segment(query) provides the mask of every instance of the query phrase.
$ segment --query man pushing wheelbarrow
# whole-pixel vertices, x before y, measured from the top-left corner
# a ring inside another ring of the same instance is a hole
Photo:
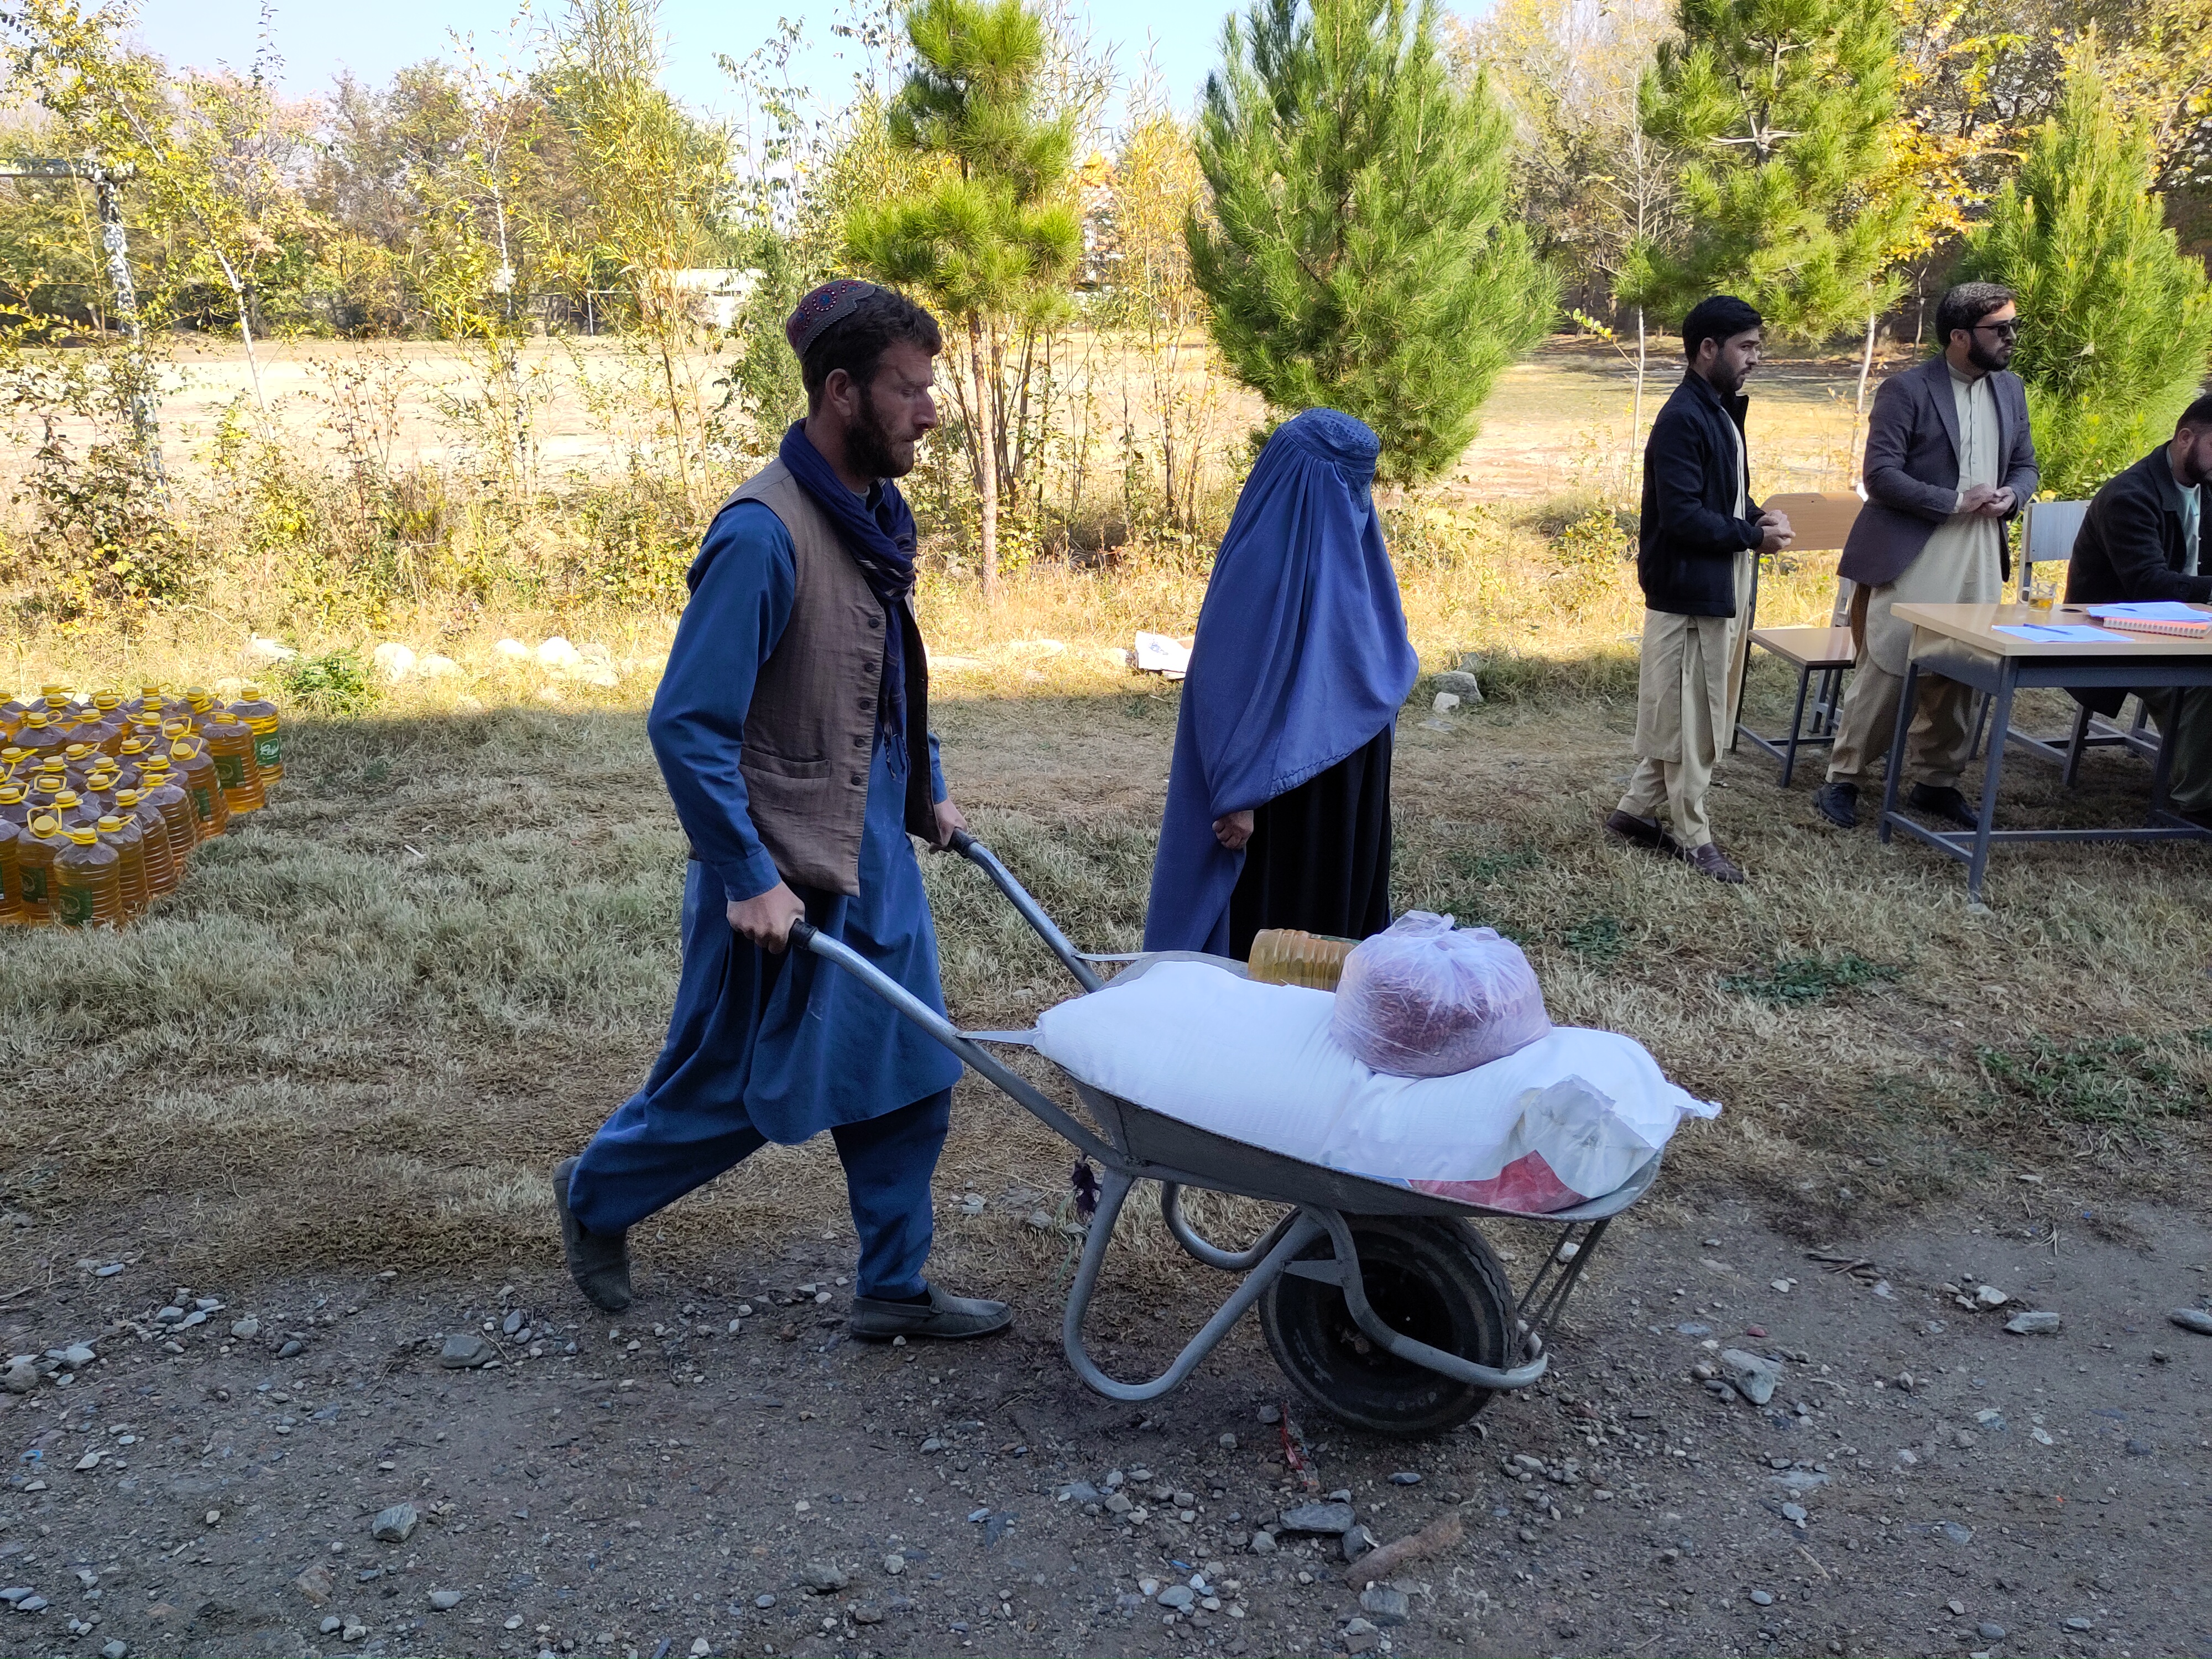
[[[617,1312],[631,1300],[627,1230],[767,1143],[836,1136],[860,1240],[859,1284],[847,1330],[860,1339],[976,1337],[1008,1326],[1005,1304],[949,1296],[922,1274],[933,1237],[930,1187],[963,1064],[1078,1148],[1099,1200],[1062,1316],[1063,1349],[1080,1380],[1109,1399],[1148,1401],[1178,1385],[1249,1311],[1286,1374],[1312,1403],[1371,1432],[1437,1434],[1547,1371],[1547,1338],[1612,1219],[1649,1188],[1677,1121],[1718,1110],[1675,1089],[1638,1044],[1613,1033],[1552,1028],[1528,963],[1508,941],[1414,914],[1352,951],[1344,992],[1251,982],[1244,962],[1170,949],[1134,956],[1109,986],[966,826],[947,795],[927,725],[927,665],[913,611],[915,524],[895,486],[929,429],[936,322],[902,297],[866,283],[833,282],[807,295],[786,327],[803,366],[811,414],[786,434],[779,459],[736,492],[708,531],[647,730],[693,851],[684,896],[683,973],[666,1045],[644,1085],[554,1176],[569,1271],[594,1304]],[[1057,956],[1084,992],[1022,1033],[962,1033],[945,1015],[931,920],[909,833],[975,863]],[[1162,1374],[1141,1382],[1109,1377],[1088,1354],[1082,1330],[1123,1202],[1141,1181],[1157,1183],[1163,1222],[1187,1254],[1241,1280]],[[1560,1240],[1518,1293],[1472,1221],[1496,1214],[1555,1223]],[[1255,1242],[1228,1248],[1205,1238],[1183,1212],[1188,1189],[1251,1198],[1281,1212]],[[1035,1048],[1060,1080],[1055,1099],[991,1052],[1006,1044]]]
[[[734,492],[711,525],[686,578],[690,592],[648,722],[648,735],[691,849],[683,908],[682,974],[665,1044],[647,1081],[552,1177],[568,1267],[587,1299],[612,1313],[632,1301],[628,1230],[769,1142],[799,1144],[827,1129],[836,1140],[860,1247],[848,1331],[862,1340],[975,1338],[1007,1328],[1006,1304],[951,1296],[923,1276],[933,1239],[932,1180],[945,1138],[960,1060],[842,970],[787,949],[794,923],[805,922],[942,1014],[936,939],[909,832],[941,848],[964,823],[944,783],[927,723],[927,663],[912,605],[916,527],[895,480],[913,470],[918,441],[939,422],[931,392],[941,331],[932,315],[894,291],[845,279],[807,294],[785,326],[808,393],[809,416],[788,428],[777,459]]]

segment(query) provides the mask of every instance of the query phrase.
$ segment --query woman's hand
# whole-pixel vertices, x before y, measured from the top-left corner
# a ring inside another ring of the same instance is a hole
[[[1212,828],[1218,842],[1225,849],[1232,851],[1242,850],[1248,843],[1254,831],[1255,817],[1251,810],[1245,810],[1229,814],[1214,821]]]

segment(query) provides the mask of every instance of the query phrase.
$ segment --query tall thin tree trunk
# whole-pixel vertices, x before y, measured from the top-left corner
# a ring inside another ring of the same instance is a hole
[[[1643,406],[1648,362],[1648,343],[1644,308],[1639,304],[1636,308],[1638,347],[1637,372],[1632,410],[1632,441],[1640,437],[1642,428],[1641,410]]]
[[[1863,416],[1865,410],[1867,390],[1878,320],[1876,313],[1870,310],[1866,330],[1856,393],[1856,416]]]
[[[980,563],[982,593],[987,605],[994,607],[998,601],[998,477],[992,411],[989,406],[981,320],[972,312],[968,319],[971,374],[975,387],[975,423],[977,446],[977,475],[981,501]]]

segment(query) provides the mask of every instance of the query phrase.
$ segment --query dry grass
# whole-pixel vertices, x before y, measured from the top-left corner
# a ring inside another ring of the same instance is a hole
[[[194,1281],[328,1262],[444,1265],[546,1259],[552,1249],[543,1173],[635,1086],[658,1047],[673,987],[683,846],[641,732],[673,616],[501,613],[422,611],[381,635],[295,633],[311,651],[395,638],[459,659],[454,678],[392,688],[369,719],[298,722],[278,803],[203,854],[190,884],[149,923],[117,936],[0,933],[0,1204],[35,1219],[9,1247],[25,1261],[156,1252]],[[1391,509],[1410,628],[1431,672],[1477,653],[1492,701],[1443,732],[1425,728],[1425,685],[1400,728],[1396,902],[1499,925],[1525,942],[1559,1019],[1627,1030],[1726,1114],[1678,1142],[1667,1191],[1681,1201],[1749,1190],[1813,1231],[1868,1209],[2060,1164],[2118,1187],[2183,1191],[2200,1176],[2212,1054],[2200,1036],[2212,933],[2203,851],[2050,848],[2002,853],[1992,868],[1992,915],[1969,915],[1959,868],[1922,850],[1814,829],[1804,799],[1818,766],[1787,796],[1749,754],[1723,763],[1716,828],[1754,878],[1732,891],[1606,842],[1595,828],[1626,776],[1640,608],[1626,565],[1565,559],[1552,538],[1601,496],[1620,375],[1595,355],[1553,352],[1508,380],[1462,483]],[[1129,673],[1118,655],[1138,627],[1188,633],[1203,592],[1203,572],[1171,556],[1130,551],[1108,569],[1038,568],[1013,580],[996,612],[939,576],[922,593],[947,769],[970,817],[1075,939],[1105,950],[1137,942],[1176,706],[1175,687]],[[976,1283],[1048,1273],[1066,1263],[1067,1240],[1024,1218],[1060,1206],[1069,1152],[994,1093],[964,1085],[939,1189],[986,1199],[981,1218],[945,1207],[945,1251]],[[279,619],[251,592],[222,614],[173,613],[134,638],[17,631],[0,666],[13,685],[214,682],[250,672],[240,647]],[[956,1015],[980,1026],[1021,1024],[1066,989],[1062,974],[972,870],[927,861]],[[849,1233],[828,1144],[767,1152],[653,1224],[662,1260],[807,1229]],[[1767,377],[1771,487],[1829,484],[1850,426],[1828,365]],[[2015,765],[2005,799],[2013,819],[2123,822],[2140,813],[2146,769],[2101,750],[2063,802],[2054,772]],[[503,659],[494,642],[556,632],[608,648],[620,682],[601,691]],[[1808,556],[1762,587],[1763,620],[1825,618],[1834,558]],[[1753,677],[1753,714],[1778,721],[1788,687],[1769,663]],[[1164,1259],[1157,1219],[1131,1208],[1136,1269]]]
[[[401,691],[374,720],[300,724],[279,803],[204,853],[191,883],[149,923],[118,935],[0,935],[0,1066],[12,1084],[0,1131],[0,1199],[37,1218],[33,1253],[168,1254],[195,1279],[337,1261],[450,1265],[543,1258],[550,1247],[542,1173],[635,1086],[657,1048],[673,984],[682,843],[641,737],[642,669],[622,687],[533,707],[538,674],[481,665],[465,678]],[[2054,848],[2005,854],[1993,868],[1991,915],[1969,915],[1959,870],[1922,851],[1813,829],[1800,789],[1781,795],[1763,761],[1724,763],[1717,827],[1755,878],[1734,891],[1606,843],[1594,829],[1626,769],[1627,697],[1532,693],[1526,702],[1489,705],[1446,732],[1401,726],[1397,901],[1504,927],[1526,943],[1559,1020],[1615,1026],[1646,1042],[1680,1081],[1728,1106],[1718,1123],[1686,1131],[1670,1166],[1677,1194],[1750,1189],[1816,1231],[1863,1210],[1978,1182],[2008,1168],[2100,1170],[2113,1185],[2179,1191],[2197,1176],[2212,1054],[2197,1034],[2212,940],[2201,850]],[[956,788],[979,828],[1079,940],[1121,949],[1136,941],[1176,709],[1173,689],[1107,667],[1095,634],[1056,652],[1007,649],[945,677],[938,719]],[[1068,1246],[1020,1218],[1059,1206],[1070,1157],[1006,1102],[965,1085],[940,1188],[988,1200],[982,1220],[948,1219],[947,1252],[983,1279],[1052,1271]],[[1023,1022],[1066,988],[1057,968],[965,866],[927,862],[957,1017],[986,1026]],[[655,1223],[662,1259],[802,1228],[847,1231],[827,1144],[769,1152]],[[2144,769],[2100,752],[2065,811],[2118,821],[2140,808]],[[2009,811],[2033,820],[2060,809],[2054,774],[2021,765],[2007,793]],[[1754,684],[1754,707],[1774,714],[1784,686],[1769,672]],[[1046,590],[1016,601],[1042,611],[1067,599]]]

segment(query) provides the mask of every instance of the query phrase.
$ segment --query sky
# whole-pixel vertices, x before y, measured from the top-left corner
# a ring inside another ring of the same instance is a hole
[[[450,52],[453,32],[474,35],[478,61],[495,70],[503,59],[520,64],[528,54],[514,45],[514,0],[276,0],[272,36],[283,60],[280,82],[294,96],[323,92],[343,67],[367,83],[381,84],[403,65]],[[1150,52],[1164,95],[1176,108],[1191,109],[1216,58],[1227,0],[1107,0],[1090,13],[1094,40],[1114,46],[1117,70],[1134,75]],[[751,0],[661,0],[660,20],[668,46],[665,82],[677,96],[702,111],[734,114],[738,102],[715,60],[718,53],[740,59],[775,32],[779,9]],[[139,40],[179,67],[246,69],[254,60],[261,18],[258,0],[143,0]],[[848,14],[841,0],[817,0],[799,9],[803,42],[791,78],[828,104],[844,102],[859,57],[849,43],[833,37],[830,27]],[[533,0],[537,15],[558,15],[564,0]]]

